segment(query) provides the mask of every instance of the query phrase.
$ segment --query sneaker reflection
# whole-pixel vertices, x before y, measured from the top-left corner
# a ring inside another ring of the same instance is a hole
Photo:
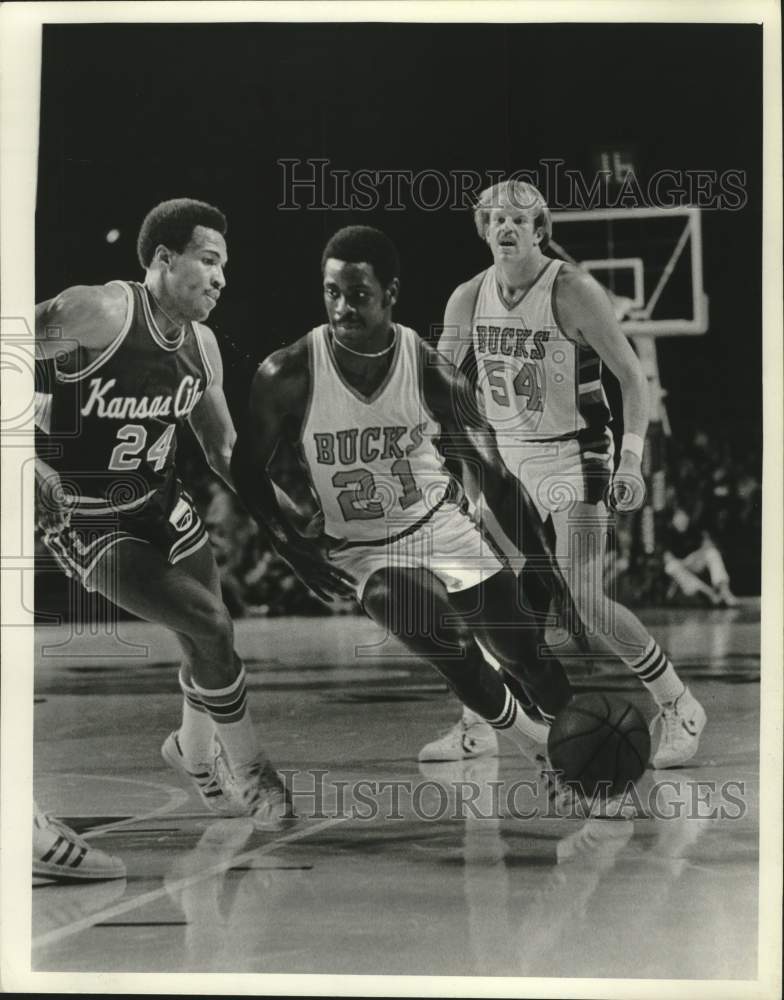
[[[284,897],[302,889],[302,872],[277,855],[261,852],[248,858],[258,827],[251,816],[212,821],[194,848],[177,859],[163,881],[170,898],[180,909],[185,920],[184,945],[180,966],[180,971],[233,971],[240,960],[246,971],[264,971],[265,939],[270,939],[276,929],[274,918]],[[210,878],[200,877],[208,868],[226,866]],[[258,956],[258,969],[248,969],[249,956]],[[236,869],[230,863],[232,858],[239,855]]]

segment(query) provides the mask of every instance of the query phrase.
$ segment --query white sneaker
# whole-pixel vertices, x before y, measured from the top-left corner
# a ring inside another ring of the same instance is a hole
[[[442,736],[424,746],[418,754],[418,762],[440,762],[466,760],[487,755],[498,756],[498,741],[496,732],[489,724],[474,713],[464,712],[459,721]]]
[[[664,769],[684,763],[693,758],[698,749],[700,736],[707,722],[707,715],[702,707],[687,687],[680,697],[673,703],[661,706],[658,714],[651,723],[651,733],[653,734],[657,722],[661,721],[661,735],[658,747],[651,761],[653,768]]]
[[[126,867],[120,859],[90,845],[74,831],[54,817],[35,811],[33,821],[33,845],[32,874],[34,878],[45,878],[60,881],[105,880],[126,878]]]
[[[215,740],[213,760],[195,768],[185,759],[180,742],[178,732],[174,730],[165,740],[161,749],[162,757],[172,768],[190,781],[195,787],[204,805],[212,812],[225,816],[241,816],[248,814],[243,802],[238,801],[233,778],[224,759],[220,745]]]
[[[269,761],[259,758],[251,764],[239,769],[234,769],[232,773],[236,793],[245,808],[243,814],[251,817],[256,828],[262,830],[279,830],[285,827],[288,823],[297,819],[293,809],[289,791],[277,772]]]

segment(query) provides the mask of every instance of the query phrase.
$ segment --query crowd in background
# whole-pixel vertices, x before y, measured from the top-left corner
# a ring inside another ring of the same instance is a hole
[[[668,593],[676,597],[679,592],[691,597],[706,598],[709,604],[732,604],[732,592],[757,595],[760,590],[762,527],[762,492],[759,442],[751,439],[744,450],[698,429],[689,437],[669,440],[667,529],[663,540],[665,567],[671,579]],[[674,561],[699,578],[710,590],[697,590],[687,576],[672,573]]]
[[[756,443],[743,452],[699,429],[692,434],[667,440],[667,508],[659,529],[660,557],[656,565],[660,583],[652,592],[666,603],[732,607],[736,596],[760,593],[761,507],[760,453]],[[225,486],[207,473],[201,462],[186,458],[180,469],[207,526],[220,571],[225,602],[234,617],[354,613],[359,607],[350,599],[327,606],[314,597],[275,553],[254,522]],[[640,587],[641,574],[635,560],[635,514],[617,518],[606,563],[606,587],[628,604],[650,600],[651,587]],[[53,591],[60,594],[54,605],[67,598],[65,582],[46,558],[40,560],[36,581],[37,608],[51,607]],[[308,515],[316,510],[301,477],[291,476],[291,463],[283,462],[275,479]]]

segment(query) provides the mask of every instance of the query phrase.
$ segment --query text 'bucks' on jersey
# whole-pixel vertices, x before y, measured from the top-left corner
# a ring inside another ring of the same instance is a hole
[[[110,345],[94,358],[81,347],[56,362],[53,383],[46,392],[36,393],[36,423],[49,437],[51,453],[44,457],[60,475],[67,499],[75,503],[77,512],[135,511],[172,481],[177,429],[190,415],[214,377],[196,324],[185,324],[176,340],[167,340],[157,326],[145,286],[132,282],[117,282],[124,288],[128,301],[127,319],[122,330]]]
[[[601,360],[592,348],[580,345],[565,335],[559,325],[553,302],[555,283],[564,261],[550,259],[543,267],[532,286],[515,302],[506,302],[499,288],[494,267],[487,269],[479,286],[472,322],[472,345],[476,363],[476,378],[487,418],[494,428],[501,448],[505,437],[515,440],[549,440],[574,436],[585,427],[604,427],[609,419],[609,409],[601,381]]]
[[[410,528],[445,498],[452,482],[435,443],[442,426],[427,410],[421,388],[421,347],[417,333],[396,323],[396,341],[388,373],[376,391],[367,398],[347,383],[337,365],[327,325],[319,327],[308,333],[310,365],[310,397],[302,427],[301,448],[324,518],[324,531],[329,537],[348,541],[383,540]]]

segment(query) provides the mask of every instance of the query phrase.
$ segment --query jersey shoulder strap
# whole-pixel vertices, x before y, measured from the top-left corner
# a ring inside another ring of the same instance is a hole
[[[126,299],[126,314],[124,322],[120,330],[110,344],[104,349],[84,367],[71,372],[61,371],[55,361],[55,374],[57,382],[66,383],[73,383],[80,382],[103,366],[120,348],[131,330],[135,312],[135,299],[131,283],[116,279],[106,283],[120,286],[124,291]]]
[[[205,343],[206,339],[211,335],[211,331],[207,328],[195,321],[190,324],[194,335],[194,339],[198,350],[205,373],[206,379],[205,391],[211,386],[215,378],[215,372],[209,358],[209,351]]]

